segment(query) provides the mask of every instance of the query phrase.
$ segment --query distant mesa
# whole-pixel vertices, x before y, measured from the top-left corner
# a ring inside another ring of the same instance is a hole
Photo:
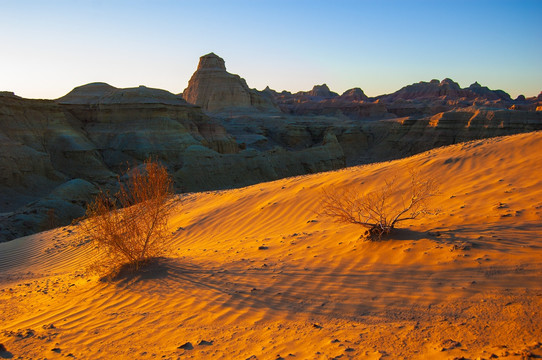
[[[181,96],[169,92],[165,90],[150,88],[144,86],[140,86],[135,88],[116,88],[106,83],[96,82],[77,87],[66,95],[56,100],[61,104],[129,104],[148,104],[157,103],[169,105],[188,105]]]
[[[84,103],[95,103],[99,102],[99,99],[103,97],[107,94],[113,92],[118,89],[106,83],[100,82],[94,82],[96,83],[91,83],[77,87],[64,96],[56,100],[61,103],[75,103],[79,104]]]
[[[474,99],[489,101],[502,100],[507,101],[511,100],[510,95],[501,90],[492,90],[483,86],[476,82],[469,87],[462,89],[458,84],[448,77],[441,81],[434,79],[429,82],[422,81],[418,83],[412,84],[404,87],[392,94],[378,96],[377,99],[386,102],[392,102],[400,100],[435,100],[439,99],[448,100],[457,100],[461,99],[470,100],[476,100]]]
[[[0,91],[0,96],[17,97],[14,92],[8,91]]]
[[[409,85],[404,87],[393,94],[380,96],[379,98],[387,102],[400,100],[427,99],[432,99],[441,97],[445,97],[455,99],[465,97],[466,92],[462,91],[459,85],[451,79],[447,78],[439,82],[438,80],[434,79],[429,82],[421,82]]]
[[[307,95],[315,97],[326,98],[333,98],[339,96],[337,93],[331,91],[325,82],[324,84],[320,85],[315,85],[312,90],[307,93]]]
[[[358,88],[354,88],[346,91],[341,95],[341,98],[345,100],[352,101],[364,101],[368,100],[368,98],[365,94],[362,89]]]
[[[230,108],[245,108],[261,110],[278,110],[278,109],[272,98],[265,93],[249,88],[245,80],[238,75],[227,73],[224,60],[212,52],[201,57],[196,71],[189,80],[188,87],[183,91],[182,96],[187,102],[196,105],[201,106],[204,111],[214,112],[224,110]]]
[[[480,85],[477,81],[469,86],[469,87],[465,89],[473,93],[476,97],[480,97],[486,100],[491,100],[489,101],[498,100],[510,101],[511,99],[510,95],[505,92],[501,90],[491,90],[487,87]]]
[[[200,59],[197,70],[204,70],[215,69],[221,71],[226,71],[225,60],[213,53],[209,53],[209,54],[201,56]]]

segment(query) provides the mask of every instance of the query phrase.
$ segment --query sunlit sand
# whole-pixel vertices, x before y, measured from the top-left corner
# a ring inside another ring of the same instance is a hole
[[[78,226],[65,227],[0,244],[0,341],[6,349],[0,356],[17,358],[138,359],[156,358],[175,359],[418,359],[491,358],[520,359],[542,354],[542,133],[538,132],[466,143],[436,149],[405,159],[286,179],[233,190],[187,194],[169,221],[174,237],[173,251],[136,274],[122,274],[108,283],[87,272],[95,253]],[[359,238],[363,229],[354,225],[338,224],[318,214],[322,188],[327,186],[340,187],[362,185],[365,190],[377,189],[385,180],[397,175],[397,184],[407,186],[410,167],[439,180],[441,195],[433,199],[433,207],[441,209],[438,215],[407,222],[390,239],[379,242],[365,242]]]

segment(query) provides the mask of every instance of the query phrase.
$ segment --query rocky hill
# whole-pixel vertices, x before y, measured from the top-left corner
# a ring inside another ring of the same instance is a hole
[[[279,146],[264,149],[246,148],[246,144],[240,143],[216,120],[206,115],[201,108],[187,103],[181,97],[162,90],[145,88],[119,89],[103,83],[94,83],[79,87],[57,101],[24,99],[9,93],[0,93],[0,196],[0,242],[68,223],[84,214],[85,205],[100,188],[115,190],[117,178],[130,166],[139,166],[148,156],[165,163],[174,177],[177,191],[195,191],[234,187],[290,176],[345,167],[344,154],[336,139],[331,135],[305,148],[289,149]]]
[[[183,92],[182,96],[190,103],[201,106],[204,111],[217,111],[234,108],[254,108],[262,110],[272,110],[277,108],[272,99],[257,91],[249,88],[245,80],[238,75],[228,73],[226,70],[225,61],[214,53],[210,53],[201,57],[196,71],[189,81],[188,86]]]
[[[201,57],[196,71],[182,95],[145,87],[122,89],[103,83],[84,84],[57,100],[31,100],[18,97],[8,91],[0,94],[0,242],[67,223],[83,214],[86,202],[101,188],[115,190],[117,177],[129,166],[137,166],[150,156],[164,163],[173,175],[178,193],[237,187],[286,177],[341,168],[346,166],[395,159],[440,146],[487,137],[542,130],[542,94],[532,98],[519,97],[513,100],[503,91],[491,90],[476,83],[464,89],[450,79],[422,82],[405,87],[392,94],[370,98],[358,87],[338,95],[325,84],[315,86],[312,90],[295,93],[250,89],[244,79],[227,72],[224,60],[212,53]]]

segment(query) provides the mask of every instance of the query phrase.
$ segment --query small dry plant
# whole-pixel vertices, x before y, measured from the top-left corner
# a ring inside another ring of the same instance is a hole
[[[361,192],[361,187],[336,189],[331,187],[323,190],[320,214],[334,218],[337,222],[357,224],[367,229],[363,235],[368,240],[379,240],[385,235],[389,234],[400,222],[417,218],[436,213],[430,206],[430,198],[438,194],[438,184],[434,178],[420,178],[419,173],[413,170],[409,170],[410,176],[410,183],[408,189],[399,189],[396,185],[397,176],[390,180],[386,180],[382,186],[376,190],[366,193]]]
[[[83,229],[98,246],[102,257],[94,268],[100,272],[104,271],[119,270],[121,266],[137,270],[143,264],[152,259],[162,255],[167,251],[171,236],[167,223],[173,205],[172,194],[172,180],[165,167],[148,159],[144,164],[144,170],[135,168],[127,172],[126,176],[127,180],[121,184],[119,192],[113,197],[104,192],[100,192],[94,200],[87,208],[86,219],[83,223]]]

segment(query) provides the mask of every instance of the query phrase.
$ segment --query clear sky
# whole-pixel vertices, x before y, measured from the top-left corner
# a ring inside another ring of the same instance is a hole
[[[0,89],[28,98],[58,98],[79,85],[100,81],[119,87],[149,86],[180,94],[197,66],[199,56],[212,52],[224,58],[229,72],[241,75],[251,88],[297,91],[311,89],[314,84],[327,83],[332,90],[341,93],[349,88],[361,87],[369,97],[393,92],[408,84],[450,77],[464,87],[476,81],[493,89],[503,89],[515,97],[520,94],[533,97],[542,91],[542,0],[488,0],[397,0],[393,1],[289,0],[266,1],[260,0],[125,0],[0,0]]]

